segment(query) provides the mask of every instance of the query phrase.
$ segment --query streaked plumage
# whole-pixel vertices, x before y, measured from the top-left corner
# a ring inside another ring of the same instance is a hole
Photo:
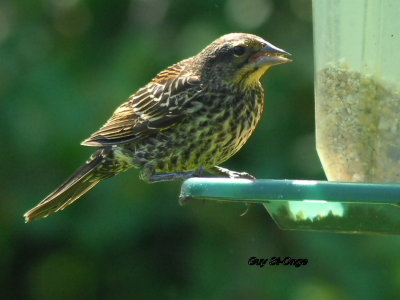
[[[241,177],[254,178],[250,175],[217,167],[237,152],[247,141],[252,134],[262,115],[264,104],[264,95],[260,79],[271,66],[289,62],[288,53],[251,34],[236,33],[223,36],[215,41],[196,56],[184,60],[160,73],[148,84],[133,95],[115,111],[111,118],[96,132],[81,144],[100,148],[86,164],[64,184],[24,215],[27,222],[45,217],[66,207],[81,197],[102,180],[111,177],[132,167],[139,168],[141,179],[150,182],[183,179],[193,176],[202,176],[206,172],[232,177]]]

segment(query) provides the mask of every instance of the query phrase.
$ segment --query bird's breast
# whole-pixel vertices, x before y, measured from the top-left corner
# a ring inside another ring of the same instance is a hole
[[[262,89],[253,89],[243,93],[225,93],[212,95],[202,103],[202,108],[192,115],[192,121],[196,124],[198,140],[197,143],[204,145],[204,156],[208,156],[204,160],[211,160],[211,165],[217,165],[228,159],[243,147],[253,133],[262,116],[264,104],[264,97]]]
[[[221,142],[221,146],[229,150],[229,157],[239,151],[252,135],[262,115],[264,106],[264,99],[262,91],[252,90],[245,94],[232,105],[231,111],[232,121],[225,125],[226,129],[231,129],[225,132],[225,136]]]

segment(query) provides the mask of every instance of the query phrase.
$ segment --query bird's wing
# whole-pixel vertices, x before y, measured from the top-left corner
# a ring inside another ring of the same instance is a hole
[[[183,104],[195,97],[200,86],[200,82],[198,77],[187,73],[181,65],[177,64],[158,74],[156,78],[146,86],[130,97],[128,101],[120,106],[114,113],[104,126],[83,142],[82,145],[91,146],[102,146],[119,144],[131,142],[158,131],[167,129],[180,122],[183,118],[182,110]]]

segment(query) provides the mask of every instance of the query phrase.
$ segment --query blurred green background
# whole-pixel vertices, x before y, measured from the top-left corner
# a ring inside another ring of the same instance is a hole
[[[207,297],[223,299],[394,299],[400,293],[400,261],[397,257],[400,241],[397,236],[351,235],[341,234],[279,231],[262,206],[253,206],[243,218],[244,205],[194,201],[183,207],[178,206],[179,183],[146,184],[138,179],[138,170],[133,170],[104,182],[85,198],[61,213],[39,222],[24,225],[22,214],[43,199],[87,159],[93,150],[78,145],[108,119],[115,108],[167,66],[197,53],[220,35],[231,32],[251,32],[292,53],[294,62],[274,69],[264,78],[267,95],[267,108],[261,125],[252,139],[241,152],[224,165],[235,170],[246,171],[260,178],[325,179],[315,150],[314,131],[312,23],[310,0],[228,0],[224,1],[150,0],[113,1],[97,0],[54,0],[26,1],[1,0],[0,5],[0,112],[1,161],[0,174],[0,299],[130,299],[136,297],[200,299]],[[309,259],[308,265],[297,268],[285,266],[259,268],[246,263],[251,256],[266,258],[276,256]]]

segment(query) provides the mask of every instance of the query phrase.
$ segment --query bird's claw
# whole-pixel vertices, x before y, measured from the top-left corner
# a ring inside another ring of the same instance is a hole
[[[248,213],[250,205],[251,204],[246,202],[245,204],[246,208],[244,212],[241,214],[240,215],[241,217],[246,215]]]
[[[256,179],[255,177],[250,174],[246,172],[240,172],[234,171],[230,171],[228,174],[229,178],[238,179],[236,178],[251,179]]]

